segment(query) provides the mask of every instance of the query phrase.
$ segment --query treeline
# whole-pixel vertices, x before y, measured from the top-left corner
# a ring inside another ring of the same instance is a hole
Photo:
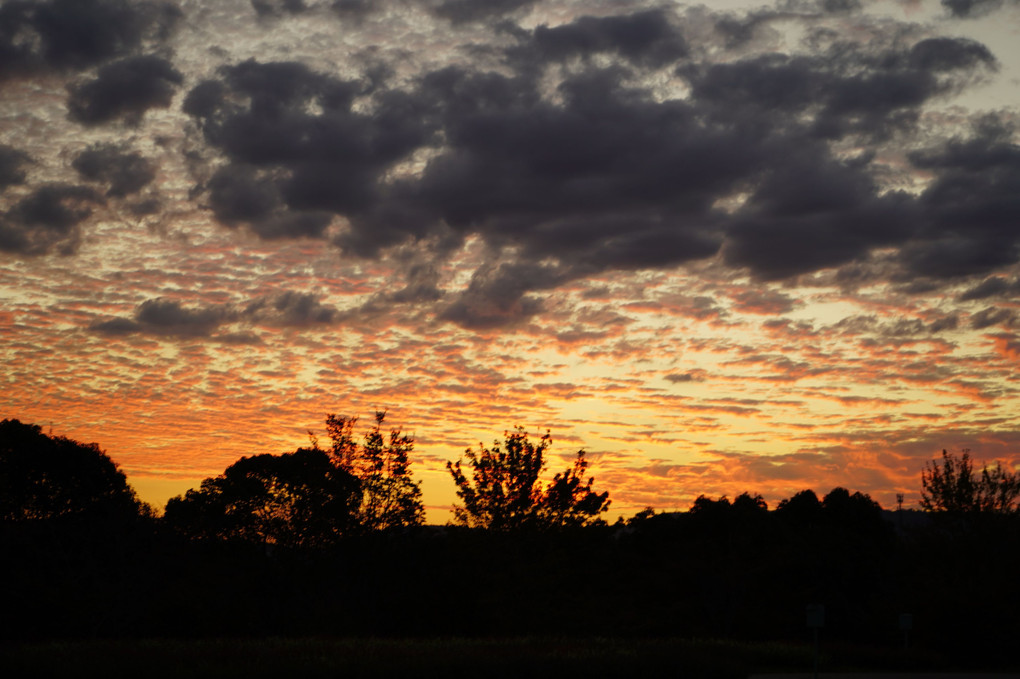
[[[451,466],[461,501],[458,526],[421,526],[420,491],[408,464],[413,441],[396,431],[385,432],[381,415],[362,437],[355,436],[353,419],[333,417],[329,447],[312,446],[286,455],[247,457],[168,505],[162,518],[138,502],[122,474],[97,446],[46,435],[37,427],[10,420],[0,422],[0,574],[5,589],[0,631],[4,639],[128,637],[309,636],[515,636],[684,637],[809,641],[804,609],[812,603],[825,606],[824,642],[903,647],[962,666],[1015,667],[1018,597],[1015,572],[1020,559],[1020,519],[1013,499],[993,506],[967,455],[933,462],[921,476],[930,511],[886,511],[865,494],[836,487],[821,497],[805,490],[771,508],[750,492],[732,499],[700,497],[686,513],[657,513],[649,509],[613,526],[601,520],[610,498],[595,489],[580,452],[572,466],[543,483],[548,438],[534,442],[518,429]],[[1002,497],[1016,477],[997,467],[986,475]],[[901,614],[912,615],[912,629],[900,630]],[[951,510],[943,505],[956,492]]]

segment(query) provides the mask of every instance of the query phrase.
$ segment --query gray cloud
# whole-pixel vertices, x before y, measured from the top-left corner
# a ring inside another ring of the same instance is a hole
[[[529,259],[545,259],[559,283],[607,270],[664,267],[722,254],[725,262],[765,279],[782,279],[865,260],[875,248],[901,248],[900,266],[913,273],[936,266],[944,253],[957,252],[956,270],[977,273],[1010,263],[1014,249],[1006,231],[962,234],[957,224],[972,218],[935,204],[951,202],[957,175],[970,173],[976,192],[1005,197],[1013,185],[1009,169],[1000,190],[993,175],[978,175],[944,148],[911,158],[939,176],[922,197],[888,190],[878,178],[871,151],[851,160],[834,157],[831,142],[845,139],[874,147],[909,129],[926,103],[995,68],[994,56],[980,43],[950,37],[835,44],[814,55],[753,56],[713,65],[696,62],[683,34],[684,18],[661,8],[601,17],[586,16],[558,26],[514,31],[504,73],[454,66],[426,73],[400,90],[378,80],[340,80],[294,62],[247,62],[222,69],[217,79],[198,84],[185,98],[184,109],[201,124],[205,140],[229,160],[206,186],[214,214],[226,224],[246,224],[262,237],[323,236],[331,214],[344,217],[349,227],[335,238],[341,249],[370,257],[383,248],[431,236],[481,236],[495,252],[513,252],[520,261],[498,269],[499,287],[489,281],[494,271],[480,271],[468,291],[446,307],[441,317],[470,325],[472,315],[515,322],[541,306],[529,293],[546,288],[526,278],[511,280]],[[692,88],[689,100],[661,100],[636,83],[639,75],[676,64]],[[419,175],[390,178],[386,171],[421,148],[434,151]],[[561,75],[552,102],[547,94],[549,68],[577,58]],[[741,190],[749,197],[729,213],[718,209],[718,203]],[[853,12],[854,3],[822,3],[810,12]],[[590,59],[597,54],[618,59],[611,67]],[[924,273],[945,278],[949,268]]]
[[[353,99],[371,86],[370,82],[352,82],[321,75],[296,62],[259,63],[250,61],[221,70],[223,80],[202,82],[187,95],[183,109],[199,121],[207,142],[220,149],[232,162],[217,172],[210,185],[212,206],[218,218],[228,223],[257,221],[287,210],[308,213],[358,214],[378,200],[380,180],[388,168],[425,142],[429,130],[412,101],[398,92],[380,93],[371,115],[352,110]],[[297,228],[295,235],[318,235],[328,220],[307,216],[295,221],[276,220],[267,232],[282,236],[280,229],[290,224]],[[312,104],[322,109],[317,114],[308,110]]]
[[[941,4],[955,17],[968,18],[973,18],[984,15],[997,9],[1003,6],[1003,0],[941,0]]]
[[[1000,276],[993,276],[986,279],[979,284],[961,294],[958,299],[961,301],[969,301],[985,299],[992,297],[1013,297],[1020,294],[1020,279],[1015,279],[1010,281]]]
[[[480,238],[491,257],[463,292],[447,294],[435,279],[409,279],[404,289],[379,294],[370,304],[436,304],[440,318],[474,328],[518,323],[541,311],[541,292],[605,271],[666,268],[715,257],[724,265],[765,280],[790,280],[825,269],[862,272],[860,281],[886,275],[917,292],[963,277],[986,277],[1020,260],[1015,194],[1020,190],[1020,156],[1005,118],[979,121],[970,137],[926,136],[927,148],[909,153],[910,168],[933,178],[920,194],[896,190],[886,159],[916,144],[919,118],[924,108],[994,72],[998,64],[987,47],[971,39],[923,36],[906,25],[870,23],[867,41],[825,33],[834,21],[866,20],[855,1],[788,2],[748,14],[681,13],[666,6],[612,12],[529,29],[513,24],[533,3],[513,0],[503,3],[439,2],[425,9],[457,24],[442,29],[477,37],[480,21],[492,28],[493,42],[464,48],[489,57],[409,74],[378,49],[357,74],[339,78],[297,61],[246,61],[222,67],[187,91],[181,108],[200,129],[207,165],[195,190],[218,222],[266,238],[328,238],[346,254],[370,258],[400,246],[442,241],[433,265],[468,239]],[[76,48],[52,63],[92,63],[97,75],[72,87],[71,116],[84,123],[135,120],[151,107],[169,105],[183,76],[160,56],[138,56],[164,22],[152,5],[123,37],[103,36],[103,49]],[[150,180],[153,164],[122,147],[93,147],[73,161],[82,178],[106,184],[109,196],[132,195]],[[757,29],[776,21],[801,21],[811,34],[807,51],[754,53],[750,39]],[[303,1],[253,0],[253,10],[265,17],[311,10]],[[330,6],[348,18],[395,9],[341,1]],[[24,26],[36,26],[37,16],[16,3],[5,10]],[[655,88],[665,82],[690,88],[683,98],[670,98]],[[93,0],[90,11],[127,13],[122,4]],[[723,61],[709,56],[733,42],[742,44]],[[15,177],[22,166],[0,155]]]
[[[118,118],[124,118],[132,122],[137,121],[149,108],[165,108],[170,105],[177,86],[183,82],[183,76],[165,59],[152,55],[125,58],[108,64],[100,68],[96,78],[71,87],[68,102],[69,115],[72,119],[83,124],[105,123]]]
[[[970,318],[970,324],[973,329],[982,329],[998,325],[1004,325],[1011,326],[1014,322],[1016,318],[1016,314],[1012,310],[993,307],[988,307],[974,314]]]
[[[88,187],[63,184],[47,184],[37,188],[19,201],[0,218],[0,250],[25,255],[38,255],[53,252],[69,254],[76,250],[81,239],[80,224],[90,216],[94,205],[102,203],[102,198]]]
[[[118,197],[138,192],[154,179],[156,170],[154,164],[137,153],[128,151],[115,145],[102,144],[92,146],[82,152],[72,161],[72,165],[82,178],[108,184],[107,196]]]
[[[693,370],[683,373],[675,373],[666,375],[664,379],[674,384],[678,384],[696,382],[703,382],[706,378],[706,371],[698,369],[700,370]]]
[[[622,57],[633,63],[656,67],[666,66],[688,55],[689,50],[685,39],[670,19],[670,15],[662,10],[647,10],[628,15],[600,17],[584,16],[570,23],[553,27],[542,25],[535,29],[532,38],[523,45],[520,54],[546,61],[562,61],[575,57],[588,58],[597,54],[607,54]]]
[[[489,329],[520,324],[541,311],[542,304],[540,299],[527,293],[533,290],[554,287],[562,280],[562,274],[556,267],[522,264],[502,264],[497,266],[484,266],[475,271],[468,287],[440,311],[439,318],[472,329]]]
[[[171,34],[183,14],[177,5],[169,2],[129,2],[125,0],[52,0],[41,2],[15,0],[0,6],[0,77],[29,72],[42,68],[77,71],[133,53],[146,45],[162,42]]]
[[[337,323],[340,315],[335,307],[323,305],[315,295],[287,291],[273,296],[260,298],[244,307],[240,317],[255,323],[291,327],[298,327]]]
[[[336,308],[322,303],[316,295],[285,291],[277,294],[260,297],[246,304],[196,305],[187,306],[178,301],[162,298],[146,300],[137,306],[131,318],[119,317],[95,320],[88,327],[92,331],[111,336],[123,336],[135,333],[160,337],[202,339],[244,344],[259,343],[258,337],[248,329],[222,331],[226,326],[239,325],[247,328],[254,326],[293,327],[308,327],[330,325],[340,321],[342,315]]]
[[[299,14],[305,11],[307,7],[303,0],[250,0],[251,6],[260,17],[273,17],[288,14]]]
[[[539,0],[444,0],[433,10],[436,15],[449,20],[454,24],[478,21],[485,21],[501,17],[536,5]]]
[[[24,182],[26,177],[24,166],[30,163],[31,159],[27,153],[8,145],[0,144],[0,192],[10,186],[20,184]]]

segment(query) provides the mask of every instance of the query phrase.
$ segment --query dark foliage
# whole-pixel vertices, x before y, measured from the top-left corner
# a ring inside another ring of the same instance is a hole
[[[42,433],[41,427],[5,419],[0,424],[0,522],[24,522],[54,520],[76,520],[89,522],[130,521],[138,518],[143,509],[122,473],[108,456],[95,443],[85,444],[63,437],[51,437]]]
[[[454,508],[455,520],[461,525],[499,531],[577,527],[601,523],[600,517],[609,507],[608,492],[596,493],[593,489],[594,477],[583,480],[588,466],[583,451],[578,451],[573,467],[555,475],[552,481],[543,486],[540,478],[546,467],[545,454],[552,442],[550,433],[543,435],[538,446],[529,441],[526,431],[520,427],[512,432],[506,432],[503,446],[496,440],[491,449],[480,445],[478,452],[468,449],[465,453],[471,479],[463,472],[461,460],[446,465],[457,487],[457,495],[464,504]]]
[[[957,515],[977,512],[1006,513],[1017,511],[1020,507],[1016,502],[1020,496],[1020,473],[1006,471],[997,461],[991,469],[986,465],[982,468],[980,475],[974,472],[968,449],[958,458],[943,449],[941,466],[937,460],[927,463],[922,473],[921,505],[926,510]]]
[[[687,512],[659,513],[649,509],[617,525],[563,525],[557,530],[488,530],[463,526],[423,527],[414,531],[364,531],[356,528],[361,495],[356,477],[340,469],[321,449],[245,458],[168,507],[163,522],[147,519],[124,491],[123,479],[97,448],[43,435],[37,427],[3,421],[4,519],[0,524],[0,579],[7,584],[0,639],[37,639],[110,637],[239,638],[295,637],[410,638],[648,639],[709,638],[740,642],[808,642],[804,613],[807,604],[824,604],[827,618],[820,634],[825,655],[847,648],[881,658],[881,669],[903,671],[1018,669],[1012,642],[1020,633],[1015,613],[1020,597],[1012,584],[1020,554],[1020,522],[1015,512],[975,512],[965,521],[946,523],[930,512],[884,511],[868,495],[837,487],[821,497],[807,489],[770,510],[760,496],[745,492],[733,499],[700,496]],[[111,470],[123,521],[85,521],[111,512],[53,508],[111,506],[104,486],[64,486],[72,500],[42,503],[37,492],[12,495],[10,470],[11,450],[27,449],[20,441],[103,462],[96,467]],[[548,447],[516,441],[523,469],[535,469],[535,453]],[[901,612],[914,615],[908,651],[897,624]],[[680,655],[672,672],[683,676],[692,670]]]
[[[361,492],[357,479],[345,471],[334,466],[322,450],[300,449],[293,453],[281,455],[260,455],[243,458],[226,469],[221,476],[204,480],[200,489],[172,499],[167,504],[164,521],[170,528],[193,539],[235,541],[258,545],[292,547],[320,547],[334,543],[354,525]]]
[[[413,451],[414,439],[397,429],[391,429],[387,437],[381,432],[386,413],[380,411],[375,413],[375,424],[364,436],[363,443],[356,442],[353,433],[357,418],[328,414],[326,420],[326,428],[331,440],[330,459],[335,466],[357,478],[361,487],[361,501],[356,510],[356,519],[359,527],[366,531],[399,529],[423,525],[425,513],[421,498],[420,482],[414,480],[411,472],[409,454]]]

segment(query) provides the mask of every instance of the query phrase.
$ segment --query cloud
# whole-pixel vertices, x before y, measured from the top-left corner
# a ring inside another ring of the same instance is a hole
[[[503,263],[499,265],[485,265],[476,270],[472,276],[469,286],[441,311],[438,316],[442,320],[450,321],[467,328],[482,330],[517,325],[538,313],[542,308],[541,299],[526,293],[539,289],[554,287],[561,277],[558,268],[539,265]]]
[[[978,123],[976,134],[967,140],[955,139],[932,151],[914,153],[909,157],[916,167],[936,173],[936,177],[921,195],[920,203],[925,215],[922,239],[904,248],[901,258],[911,272],[937,278],[948,278],[986,274],[1020,260],[1020,241],[1015,226],[1020,218],[1020,207],[1015,198],[1020,188],[1020,148],[1011,140],[1012,130],[993,119],[986,119]]]
[[[1020,279],[1015,279],[1010,281],[1000,276],[993,276],[986,279],[977,285],[961,294],[958,298],[959,301],[970,301],[986,299],[992,297],[1011,297],[1020,294]]]
[[[273,17],[285,14],[299,14],[308,9],[303,0],[250,0],[250,4],[259,17]]]
[[[938,96],[962,87],[976,74],[996,68],[995,57],[980,43],[960,38],[932,38],[918,41],[908,49],[894,46],[882,48],[840,43],[819,54],[807,55],[768,54],[752,56],[732,62],[684,66],[678,72],[690,80],[694,96],[721,115],[745,125],[749,116],[762,117],[779,129],[790,125],[790,114],[810,114],[797,125],[813,137],[836,139],[858,134],[875,139],[882,139],[916,122],[920,106]]]
[[[55,252],[68,255],[76,250],[81,240],[80,224],[91,215],[93,206],[102,203],[102,198],[88,187],[63,184],[47,184],[37,188],[19,201],[0,218],[0,250],[25,255],[37,255]]]
[[[207,339],[234,344],[253,344],[262,341],[249,328],[266,326],[300,328],[335,324],[341,319],[340,312],[334,307],[322,304],[318,297],[312,294],[286,291],[259,297],[245,304],[185,305],[179,301],[160,297],[144,301],[136,307],[132,319],[120,317],[94,320],[89,326],[91,331],[113,336],[136,334],[173,338]],[[241,326],[230,330],[228,326]]]
[[[955,17],[966,18],[975,18],[984,15],[1000,8],[1004,5],[1002,0],[941,0],[942,6],[949,10],[950,14]]]
[[[71,165],[83,179],[109,184],[106,196],[119,197],[138,192],[155,178],[156,169],[154,164],[137,153],[128,151],[116,145],[102,144],[94,145],[77,155]]]
[[[346,19],[350,19],[355,22],[362,20],[367,16],[378,11],[383,4],[380,0],[334,0],[330,6],[333,11],[342,18]]]
[[[160,334],[184,336],[206,336],[227,318],[228,313],[223,307],[198,307],[186,308],[177,301],[160,298],[145,301],[136,309],[135,319],[138,324],[153,334]]]
[[[300,327],[332,324],[338,321],[340,314],[335,307],[323,305],[315,295],[288,291],[272,296],[260,298],[245,306],[240,315],[244,319],[254,323],[287,327]]]
[[[425,142],[429,127],[413,103],[397,93],[380,95],[371,114],[353,110],[354,97],[364,93],[368,83],[343,80],[320,74],[297,62],[247,62],[220,70],[222,79],[202,82],[185,97],[184,111],[200,121],[206,141],[223,152],[232,163],[220,169],[209,186],[214,212],[223,222],[254,221],[273,215],[279,217],[284,210],[314,214],[356,215],[378,201],[379,184],[388,168]],[[321,234],[327,219],[308,216],[298,221],[276,220],[275,227],[297,226],[297,235]],[[277,236],[286,235],[279,227],[268,231]]]
[[[657,9],[637,12],[627,15],[601,17],[583,16],[570,23],[552,27],[541,25],[534,30],[531,40],[521,47],[521,53],[545,61],[563,61],[577,57],[584,59],[600,54],[620,56],[633,63],[656,67],[672,64],[688,55],[689,49],[680,31],[673,25],[667,12]]]
[[[26,177],[24,166],[31,162],[30,156],[26,153],[20,150],[5,144],[0,144],[0,192],[10,186],[20,184],[24,182]]]
[[[15,1],[0,6],[0,78],[44,68],[62,70],[79,71],[134,52],[148,43],[163,42],[172,32],[183,14],[177,5],[169,2],[129,2],[125,0],[52,0],[41,2]]]
[[[917,228],[918,214],[910,196],[895,192],[883,194],[863,167],[841,163],[810,147],[788,154],[781,166],[773,168],[734,217],[724,251],[724,260],[731,265],[748,267],[754,274],[766,279],[780,279],[847,263],[864,256],[873,248],[898,244],[907,240]]]
[[[1016,319],[1016,315],[1012,310],[992,307],[988,307],[970,316],[970,324],[973,329],[978,330],[998,325],[1012,326]]]
[[[435,8],[434,12],[437,16],[450,20],[454,25],[469,22],[484,21],[505,16],[534,6],[539,0],[444,0]]]
[[[674,384],[678,384],[694,382],[704,382],[707,378],[707,374],[705,370],[697,369],[681,373],[675,373],[666,375],[664,379]]]
[[[68,108],[71,119],[84,124],[105,123],[120,117],[135,123],[149,108],[165,108],[170,106],[176,87],[183,82],[183,75],[172,67],[170,62],[160,57],[150,55],[124,58],[101,67],[96,78],[71,87],[68,102]]]
[[[436,237],[462,241],[476,235],[509,264],[545,260],[560,284],[612,270],[656,269],[715,257],[760,279],[779,280],[867,261],[875,251],[893,249],[903,272],[937,277],[988,272],[1016,261],[1011,234],[988,227],[964,233],[952,224],[977,219],[955,202],[953,186],[964,173],[977,192],[1002,203],[1003,221],[1013,217],[1006,197],[1014,188],[1010,169],[1002,178],[969,170],[950,145],[909,156],[914,167],[937,174],[921,196],[889,188],[874,149],[909,132],[925,105],[995,70],[996,61],[985,45],[962,38],[926,37],[919,40],[883,32],[870,42],[833,42],[813,53],[752,55],[710,65],[684,35],[690,17],[660,8],[599,17],[582,16],[562,24],[510,31],[500,72],[463,64],[430,69],[402,81],[334,77],[296,62],[247,61],[222,69],[190,90],[182,108],[200,124],[205,141],[227,160],[203,186],[216,219],[227,225],[244,225],[263,238],[326,237],[329,225],[342,225],[329,238],[345,252],[371,258],[394,246]],[[469,325],[472,317],[513,322],[538,312],[537,287],[508,281],[510,293],[493,294],[491,285],[477,283],[449,304],[440,317]],[[687,99],[656,97],[641,77],[668,67],[691,88]],[[438,10],[465,22],[482,5],[445,3]],[[801,11],[826,13],[856,11],[855,3],[823,3]],[[835,153],[835,142],[863,145],[856,158]],[[395,171],[420,152],[429,159],[412,172]],[[951,252],[958,256],[952,268],[932,273]],[[491,10],[498,13],[524,8],[513,3]]]

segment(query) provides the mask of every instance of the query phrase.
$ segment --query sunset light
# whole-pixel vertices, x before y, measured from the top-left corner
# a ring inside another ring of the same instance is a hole
[[[562,471],[582,448],[600,489],[610,493],[609,522],[644,510],[687,510],[697,497],[760,493],[770,506],[805,489],[862,491],[886,508],[918,506],[923,465],[947,449],[1017,470],[1020,459],[1020,4],[899,0],[684,3],[588,0],[305,2],[231,0],[136,3],[80,1],[74,20],[100,25],[86,42],[69,39],[67,25],[0,4],[0,417],[40,425],[44,432],[99,444],[156,510],[246,455],[289,453],[323,437],[329,412],[371,422],[376,411],[415,440],[411,466],[421,485],[428,523],[447,523],[457,496],[445,463],[520,426],[536,436],[551,431],[549,472]],[[62,18],[66,1],[41,4]]]

